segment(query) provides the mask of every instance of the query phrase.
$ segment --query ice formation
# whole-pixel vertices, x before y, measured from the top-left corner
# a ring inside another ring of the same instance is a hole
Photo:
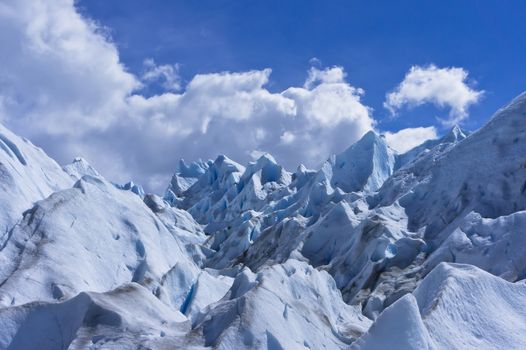
[[[0,349],[143,349],[203,348],[234,349],[463,349],[526,348],[526,253],[526,93],[498,111],[483,128],[470,134],[456,127],[440,139],[429,141],[401,155],[390,149],[382,136],[372,131],[340,154],[330,156],[318,170],[300,166],[291,174],[268,153],[244,166],[220,154],[214,161],[180,162],[163,197],[146,193],[138,183],[112,184],[81,157],[63,168],[32,144],[0,126]]]

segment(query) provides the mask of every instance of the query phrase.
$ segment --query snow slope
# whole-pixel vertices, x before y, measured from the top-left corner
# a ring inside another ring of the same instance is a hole
[[[31,208],[33,203],[48,196],[58,190],[70,187],[73,183],[72,179],[67,175],[55,161],[50,158],[40,149],[27,140],[17,136],[0,124],[0,245],[5,242],[13,225],[21,219],[23,211]]]
[[[353,344],[352,349],[493,349],[498,348],[521,349],[526,347],[526,339],[524,335],[526,328],[526,285],[524,281],[511,283],[470,265],[441,263],[427,276],[412,294],[408,294],[386,309],[377,319],[366,334]]]
[[[120,349],[139,348],[172,349],[176,347],[190,348],[185,338],[191,326],[188,320],[179,312],[168,308],[146,289],[134,283],[123,285],[114,290],[102,294],[90,292],[83,292],[69,300],[57,303],[36,302],[20,306],[0,310],[0,327],[3,331],[0,340],[0,348],[17,350],[44,349],[83,349],[88,347],[92,349]]]
[[[455,146],[429,156],[423,157],[402,169],[385,184],[377,196],[378,205],[385,206],[397,200],[405,208],[410,220],[409,227],[415,229],[426,226],[426,237],[438,243],[444,238],[439,234],[448,224],[474,210],[485,217],[495,218],[502,215],[506,215],[526,208],[526,125],[524,121],[526,114],[526,94],[523,94],[495,114],[488,124],[465,139]]]
[[[160,224],[155,216],[138,197],[129,192],[119,190],[102,179],[86,176],[75,184],[73,188],[57,192],[46,199],[38,202],[32,209],[26,212],[22,221],[14,230],[5,248],[0,251],[0,257],[3,266],[0,291],[2,303],[6,305],[19,304],[35,300],[49,301],[71,297],[84,290],[102,292],[113,289],[125,282],[154,283],[178,263],[188,276],[196,274],[198,270],[183,253],[183,248],[166,228]]]

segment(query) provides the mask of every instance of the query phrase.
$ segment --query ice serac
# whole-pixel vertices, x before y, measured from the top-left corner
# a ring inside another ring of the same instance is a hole
[[[0,124],[0,247],[7,239],[14,224],[20,220],[24,211],[32,207],[34,202],[49,196],[52,192],[72,186],[73,181],[54,160],[48,157],[43,150],[35,146],[29,141],[16,135]]]
[[[63,165],[63,170],[70,175],[73,180],[76,181],[86,175],[96,177],[101,177],[98,171],[88,163],[83,157],[78,157],[73,160],[73,162],[64,166]]]
[[[209,311],[198,321],[197,328],[204,336],[206,345],[218,349],[302,349],[345,348],[368,328],[370,321],[360,313],[359,308],[343,303],[340,293],[331,277],[325,271],[319,271],[305,263],[294,260],[289,260],[282,264],[267,267],[255,274],[246,269],[237,276],[231,289],[221,301],[211,306]]]
[[[182,159],[180,159],[177,171],[172,177],[171,181],[165,193],[164,197],[169,203],[175,204],[184,193],[189,188],[198,181],[199,177],[205,173],[209,165],[201,160],[188,164]]]
[[[413,293],[399,300],[381,314],[366,334],[353,345],[354,349],[496,349],[502,348],[521,349],[526,346],[526,339],[524,335],[526,328],[526,286],[524,282],[511,283],[470,265],[441,263],[427,276]]]
[[[385,310],[376,320],[365,335],[352,344],[351,349],[356,350],[400,349],[401,350],[427,350],[433,348],[428,332],[422,320],[416,299],[412,294],[407,294]]]
[[[387,144],[384,138],[380,136],[374,131],[369,131],[357,142],[340,154],[331,156],[322,169],[325,173],[329,175],[331,185],[335,188],[340,188],[345,192],[351,192],[364,191],[373,192],[379,189],[385,180],[392,174],[395,163],[395,157],[394,153]]]
[[[132,181],[130,181],[122,185],[118,184],[114,184],[118,189],[130,191],[135,194],[142,198],[145,196],[145,192],[141,185],[137,184]]]
[[[198,177],[194,184],[185,191],[183,193],[181,202],[177,206],[190,212],[198,222],[205,224],[210,222],[215,215],[221,215],[225,208],[223,207],[224,201],[233,198],[237,193],[236,186],[245,168],[241,165],[223,155],[219,155],[214,161],[208,161],[208,166],[204,173]]]
[[[205,173],[200,180],[183,194],[184,200],[194,197],[197,191],[206,199],[188,209],[202,223],[207,224],[206,232],[212,236],[210,247],[218,252],[209,260],[208,265],[218,268],[230,266],[241,260],[253,267],[259,264],[244,258],[246,253],[251,254],[250,247],[254,243],[271,238],[267,231],[273,231],[281,225],[281,221],[296,217],[310,218],[302,221],[303,228],[316,222],[319,217],[327,213],[340,201],[355,201],[363,195],[352,192],[366,193],[377,190],[393,170],[394,162],[394,154],[382,138],[372,131],[342,154],[331,157],[319,171],[313,171],[300,166],[292,175],[276,162],[272,156],[266,154],[256,161],[248,164],[235,183],[210,188],[198,184],[210,176]],[[280,259],[287,259],[298,244],[290,242],[282,250],[283,254]]]

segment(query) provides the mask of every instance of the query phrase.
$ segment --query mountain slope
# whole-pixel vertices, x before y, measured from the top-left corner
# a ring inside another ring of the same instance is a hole
[[[388,181],[376,197],[381,207],[398,200],[408,213],[410,228],[415,229],[426,226],[426,237],[441,239],[437,236],[444,227],[459,217],[473,210],[485,217],[496,217],[509,214],[526,208],[526,125],[524,121],[526,114],[526,93],[515,99],[506,107],[497,112],[492,118],[489,123],[453,147],[432,157],[426,157],[403,169]]]

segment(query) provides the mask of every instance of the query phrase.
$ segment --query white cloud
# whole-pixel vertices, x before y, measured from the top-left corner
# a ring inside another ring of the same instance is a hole
[[[320,67],[322,66],[322,62],[319,58],[315,57],[313,57],[309,59],[309,64],[312,66],[316,67]]]
[[[182,86],[181,78],[179,75],[179,70],[180,68],[178,64],[173,64],[157,65],[152,58],[149,58],[144,60],[145,73],[142,76],[142,80],[148,83],[156,82],[160,82],[161,86],[168,91],[177,91],[181,90]]]
[[[134,116],[140,132],[133,136],[138,144],[147,144],[149,139],[155,140],[155,150],[142,150],[138,152],[156,152],[162,157],[172,153],[190,159],[214,157],[221,152],[241,161],[248,161],[247,155],[256,155],[252,150],[271,153],[280,161],[292,168],[302,161],[312,166],[322,161],[331,153],[341,150],[356,140],[375,125],[369,109],[360,102],[359,90],[346,83],[321,83],[312,89],[298,87],[290,88],[280,93],[272,93],[265,88],[271,73],[270,69],[234,73],[227,72],[197,75],[188,84],[181,94],[168,93],[148,98],[136,95],[129,98],[130,109],[129,114]],[[151,157],[146,153],[142,156],[151,163]],[[130,132],[131,126],[119,127]]]
[[[333,67],[320,70],[320,69],[313,67],[309,68],[308,76],[304,84],[304,88],[310,89],[321,83],[345,83],[346,74],[343,68],[338,66]]]
[[[0,92],[3,102],[3,119],[10,118],[13,123],[19,122],[23,127],[28,126],[38,131],[52,134],[76,132],[80,134],[88,129],[104,129],[115,119],[115,111],[121,108],[126,97],[138,86],[138,81],[133,75],[127,72],[119,61],[118,52],[94,23],[80,16],[74,9],[73,0],[8,0],[0,3],[0,41],[2,45],[0,52]]]
[[[261,157],[266,154],[266,152],[257,150],[253,150],[253,151],[248,152],[252,160],[256,160],[260,158]]]
[[[409,128],[403,129],[395,133],[389,132],[383,133],[389,146],[400,153],[404,153],[428,140],[437,139],[437,132],[435,127],[418,127],[416,128]]]
[[[368,129],[372,128],[374,122],[370,117],[370,109],[361,103],[361,97],[363,90],[355,88],[346,83],[338,83],[334,84],[326,83],[322,83],[311,90],[303,88],[290,88],[283,92],[283,95],[295,101],[300,113],[311,123],[316,123],[321,126],[330,127],[345,122],[355,122]]]
[[[401,108],[406,105],[410,107],[418,106],[427,103],[431,103],[439,107],[450,107],[449,118],[443,122],[448,125],[457,123],[467,118],[467,110],[473,104],[477,103],[483,94],[483,91],[476,91],[467,84],[468,72],[461,68],[454,67],[448,68],[439,68],[433,65],[426,66],[428,67],[413,66],[406,75],[404,79],[395,90],[387,95],[384,106],[394,114]]]
[[[285,131],[280,137],[281,142],[284,144],[288,144],[292,143],[295,139],[296,137],[292,132],[286,131]]]
[[[147,72],[139,77],[128,72],[120,62],[116,47],[96,24],[79,15],[72,0],[11,0],[0,3],[0,39],[3,45],[0,53],[0,111],[2,120],[17,132],[29,137],[61,162],[69,162],[74,156],[82,155],[111,180],[122,182],[132,179],[161,192],[164,177],[167,184],[180,156],[187,159],[212,158],[222,153],[242,162],[250,160],[253,155],[269,152],[287,167],[294,168],[301,162],[311,166],[317,165],[330,154],[341,151],[375,126],[370,109],[361,102],[363,90],[349,85],[343,68],[309,69],[304,87],[291,87],[281,92],[272,92],[267,89],[271,73],[270,69],[195,75],[184,87],[179,78],[177,66],[156,65],[154,61],[146,61]],[[141,81],[167,84],[165,93],[148,97],[140,94]]]

